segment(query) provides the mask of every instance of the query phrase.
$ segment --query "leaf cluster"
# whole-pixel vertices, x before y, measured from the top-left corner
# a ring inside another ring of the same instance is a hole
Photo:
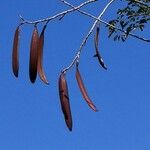
[[[148,0],[125,0],[127,4],[126,7],[122,8],[123,9],[118,9],[117,14],[117,15],[116,19],[111,20],[110,19],[109,24],[113,25],[111,26],[107,26],[109,33],[108,32],[108,37],[113,37],[114,41],[120,41],[120,40],[124,42],[127,38],[130,32],[135,31],[143,31],[147,24],[149,23],[150,19],[150,1]],[[112,27],[115,26],[126,32],[123,33],[118,30]],[[125,1],[123,0],[120,2]]]

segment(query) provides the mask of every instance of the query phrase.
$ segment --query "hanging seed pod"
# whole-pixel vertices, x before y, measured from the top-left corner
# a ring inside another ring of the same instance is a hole
[[[46,24],[43,28],[43,29],[40,35],[38,49],[38,63],[37,70],[40,78],[45,84],[49,84],[47,79],[46,78],[43,67],[43,53],[44,39],[44,33],[46,28]]]
[[[94,57],[97,57],[100,64],[103,68],[107,70],[107,68],[102,58],[98,49],[100,48],[98,48],[99,34],[99,27],[97,27],[96,32],[96,34],[94,39],[96,54],[95,53]]]
[[[76,66],[76,78],[78,85],[83,97],[91,109],[92,108],[95,112],[98,111],[96,107],[91,100],[88,95],[86,90],[82,79],[79,71],[78,66]]]
[[[65,78],[65,74],[63,73],[62,73],[59,78],[59,84],[58,82],[59,86],[59,93],[61,105],[62,111],[63,112],[66,124],[69,130],[72,131],[72,117],[71,112],[69,99],[68,88],[67,83]]]
[[[30,80],[33,84],[35,82],[37,74],[37,69],[38,55],[38,47],[39,37],[37,27],[35,26],[33,31],[31,40],[30,49],[30,53],[29,68],[29,74]]]
[[[19,26],[18,26],[15,31],[13,44],[12,57],[12,66],[13,72],[16,77],[18,77],[19,67],[19,53],[18,55],[19,51],[18,53],[19,45],[19,35],[20,31]]]

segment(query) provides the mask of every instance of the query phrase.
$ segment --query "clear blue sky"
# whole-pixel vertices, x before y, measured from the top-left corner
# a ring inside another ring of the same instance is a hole
[[[44,85],[38,77],[35,84],[30,84],[28,73],[29,51],[31,34],[33,27],[26,25],[22,28],[20,46],[20,70],[18,80],[13,76],[11,66],[11,60],[12,42],[14,31],[19,21],[18,13],[26,18],[33,20],[49,16],[68,8],[56,0],[34,0],[30,1],[6,0],[0,4],[0,20],[1,18],[0,28],[0,92],[0,150],[58,150],[62,149],[67,150],[143,150],[150,150],[150,120],[149,118],[150,112],[150,49],[149,44],[129,37],[126,43],[115,42],[107,38],[107,31],[103,25],[100,35],[100,46],[103,57],[108,67],[108,71],[103,70],[93,56],[94,51],[93,34],[89,39],[84,49],[81,57],[80,68],[83,78],[89,94],[96,105],[101,111],[94,113],[87,105],[84,101],[78,88],[75,78],[75,72],[74,68],[68,72],[67,77],[71,105],[73,118],[73,131],[69,132],[65,124],[63,116],[60,107],[58,91],[58,79],[61,69],[68,65],[71,61],[80,45],[82,40],[87,33],[93,22],[89,17],[82,16],[77,13],[67,15],[62,21],[53,21],[49,24],[45,35],[44,58],[44,68],[50,83],[49,86]],[[84,9],[93,14],[97,15],[106,2],[99,1],[95,4],[89,6]],[[105,21],[114,16],[115,10],[121,5],[116,3],[107,12],[104,17]],[[149,37],[150,29],[148,29],[142,34]],[[74,4],[78,4],[72,0],[70,0]]]

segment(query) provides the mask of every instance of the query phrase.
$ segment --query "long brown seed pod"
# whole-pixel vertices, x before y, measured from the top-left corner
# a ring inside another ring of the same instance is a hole
[[[41,80],[46,84],[49,84],[48,80],[46,78],[43,67],[43,53],[44,39],[44,33],[46,28],[46,24],[43,28],[43,29],[40,35],[38,49],[38,63],[37,70]]]
[[[72,131],[72,117],[71,112],[69,99],[68,88],[67,83],[65,78],[65,74],[63,73],[62,73],[59,78],[59,84],[58,82],[59,86],[59,93],[61,105],[62,111],[63,112],[66,124],[69,130]]]
[[[13,43],[12,58],[12,66],[13,72],[16,77],[18,77],[19,67],[19,53],[18,55],[19,51],[18,53],[19,45],[19,35],[20,31],[19,26],[18,26],[15,31]]]
[[[99,34],[99,27],[97,27],[96,32],[96,34],[94,38],[95,47],[96,53],[94,56],[95,57],[97,57],[100,64],[103,68],[107,70],[107,68],[102,58],[98,49],[100,48],[98,48]]]
[[[81,77],[81,75],[79,71],[78,66],[76,66],[76,78],[78,85],[83,97],[91,109],[92,108],[95,112],[98,111],[96,107],[93,103],[89,96],[88,95],[85,87],[83,81]]]
[[[29,68],[29,74],[30,80],[33,84],[35,82],[37,74],[37,69],[38,55],[38,47],[39,37],[37,27],[35,26],[33,31],[31,40],[30,49],[30,53]]]

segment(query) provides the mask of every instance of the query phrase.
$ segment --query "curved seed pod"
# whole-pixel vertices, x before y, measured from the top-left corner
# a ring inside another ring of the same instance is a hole
[[[38,49],[38,61],[37,70],[41,80],[46,84],[49,84],[47,79],[46,78],[43,68],[43,63],[42,65],[43,59],[43,53],[44,39],[44,32],[46,28],[46,24],[43,28],[43,29],[40,35]]]
[[[38,47],[39,37],[37,27],[35,26],[33,31],[31,40],[30,49],[30,53],[29,68],[29,74],[30,80],[33,84],[35,82],[37,74],[37,67],[38,53]]]
[[[12,57],[12,66],[13,72],[16,77],[18,77],[19,67],[19,57],[18,53],[19,45],[19,35],[20,31],[19,26],[18,26],[15,31],[13,44]]]
[[[88,95],[83,82],[79,71],[78,66],[76,66],[76,79],[81,92],[83,97],[91,109],[92,108],[95,112],[98,111],[96,107],[91,100]]]
[[[65,78],[65,74],[63,73],[62,73],[59,78],[59,84],[58,82],[59,86],[59,93],[61,105],[62,111],[63,112],[66,124],[69,130],[72,131],[72,117],[71,112],[69,99],[68,88],[67,83]]]
[[[100,48],[98,48],[99,34],[99,27],[97,27],[96,32],[96,34],[94,39],[96,54],[95,53],[94,57],[97,57],[100,64],[103,68],[107,70],[107,68],[102,58],[98,49]]]

